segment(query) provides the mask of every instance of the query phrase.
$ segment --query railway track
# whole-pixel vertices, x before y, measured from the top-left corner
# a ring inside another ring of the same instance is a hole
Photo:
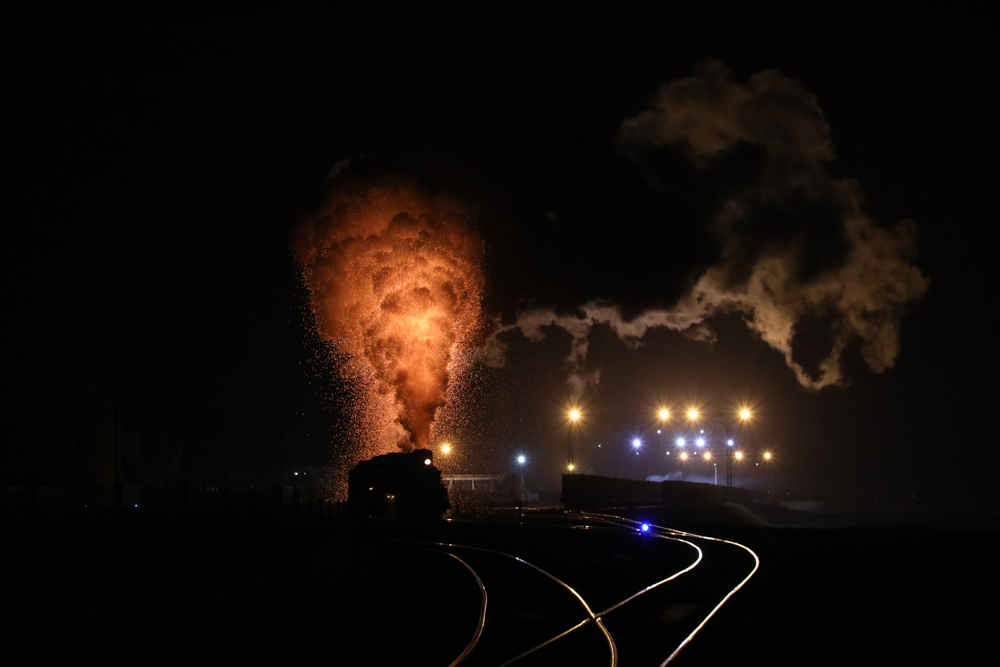
[[[682,639],[665,659],[660,663],[661,667],[671,663],[730,599],[737,592],[752,578],[759,568],[760,560],[756,553],[747,546],[732,541],[676,530],[653,524],[647,524],[620,516],[600,514],[585,514],[581,516],[605,520],[613,524],[641,530],[642,525],[647,525],[654,536],[663,539],[678,539],[683,538],[701,544],[700,551],[703,556],[710,548],[714,553],[721,549],[724,553],[714,554],[712,566],[686,588],[702,589],[702,593],[710,602],[717,600],[706,612],[694,610],[690,615],[697,623]],[[734,548],[740,550],[752,559],[753,564],[749,571],[733,585],[729,576],[717,576],[722,573],[732,576],[731,567],[718,567],[731,559],[732,554],[724,551]],[[701,587],[700,582],[705,579],[709,579],[713,585]],[[628,602],[647,591],[642,591],[621,603]],[[685,572],[680,572],[663,582],[672,580]],[[705,559],[701,557],[696,565],[702,565]],[[630,627],[635,628],[637,624],[633,623]],[[613,611],[617,606],[607,611]]]
[[[454,522],[450,527],[454,538],[446,542],[408,542],[415,547],[442,551],[460,561],[474,576],[482,590],[481,618],[474,636],[452,666],[586,664],[618,666],[636,664],[669,665],[704,628],[729,599],[747,583],[759,567],[759,557],[746,546],[726,540],[680,531],[611,514],[591,513],[528,513],[517,527],[489,522]],[[648,561],[631,568],[625,559],[619,567],[605,566],[600,555],[588,562],[574,564],[574,554],[612,553],[610,559],[632,550]],[[503,548],[486,544],[497,541],[497,533],[507,531]],[[653,577],[648,576],[661,562],[664,567]]]

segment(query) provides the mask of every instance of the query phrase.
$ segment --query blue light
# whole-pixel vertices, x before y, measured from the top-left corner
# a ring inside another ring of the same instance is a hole
[[[650,527],[648,523],[644,523],[642,524],[641,525],[641,530],[644,532],[648,532]]]
[[[704,446],[705,442],[705,438],[697,438],[696,443],[698,447]]]
[[[685,438],[681,437],[677,439],[676,443],[678,447],[683,447],[685,444]]]
[[[728,445],[731,446],[735,443],[734,442],[732,439],[729,439],[727,442]]]
[[[523,455],[521,455],[517,457],[517,460],[520,465],[521,464],[525,463],[526,459],[527,458]]]
[[[633,447],[634,447],[638,448],[641,444],[641,442],[639,438],[635,438],[632,442]]]

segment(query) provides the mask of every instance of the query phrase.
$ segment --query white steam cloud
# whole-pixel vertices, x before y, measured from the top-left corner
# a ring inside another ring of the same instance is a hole
[[[502,363],[503,345],[496,335],[516,327],[532,341],[545,337],[544,327],[558,326],[572,335],[569,384],[576,396],[599,380],[599,371],[586,372],[589,332],[595,324],[605,324],[625,341],[635,345],[653,327],[686,332],[695,339],[712,340],[706,321],[716,313],[739,312],[752,330],[782,355],[800,383],[811,390],[845,383],[841,359],[846,346],[858,341],[865,363],[878,374],[893,366],[899,354],[899,325],[906,307],[924,294],[929,283],[912,261],[916,252],[916,228],[909,220],[884,228],[867,215],[857,183],[829,175],[825,164],[834,159],[829,127],[815,97],[798,82],[776,71],[759,72],[740,84],[722,64],[711,61],[689,77],[662,85],[646,110],[622,122],[619,147],[656,187],[665,178],[648,157],[665,150],[690,162],[705,179],[717,186],[716,207],[707,223],[720,244],[719,261],[694,278],[692,291],[670,310],[651,310],[627,321],[613,304],[586,302],[574,316],[538,308],[521,313],[516,324],[495,331],[488,350],[494,363]],[[808,372],[793,356],[794,337],[807,317],[824,323],[829,349],[814,372]]]

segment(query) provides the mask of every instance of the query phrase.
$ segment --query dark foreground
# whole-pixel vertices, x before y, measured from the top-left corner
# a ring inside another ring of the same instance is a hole
[[[477,544],[535,561],[579,588],[586,599],[605,600],[663,577],[674,555],[633,538],[585,540],[549,525],[555,514],[529,513],[523,526],[508,512],[424,528],[357,526],[326,516],[173,516],[7,517],[3,523],[0,581],[0,662],[11,664],[53,663],[94,657],[108,663],[201,663],[321,659],[330,664],[362,664],[359,652],[371,663],[450,664],[473,633],[480,597],[471,575],[450,556],[384,538]],[[958,664],[980,662],[990,649],[998,614],[1000,538],[996,533],[948,532],[912,527],[801,529],[708,524],[666,510],[631,510],[636,517],[745,544],[758,553],[762,567],[679,656],[676,664],[710,664],[721,661],[777,665],[925,662],[936,659]],[[478,560],[493,582],[493,607],[471,664],[496,664],[510,637],[541,637],[561,622],[561,601],[540,582],[505,580],[504,566]],[[673,648],[661,645],[675,616],[661,614],[643,625],[649,636],[628,654],[638,664],[659,664]],[[597,642],[594,664],[608,663]],[[671,590],[663,586],[660,600],[669,600]]]

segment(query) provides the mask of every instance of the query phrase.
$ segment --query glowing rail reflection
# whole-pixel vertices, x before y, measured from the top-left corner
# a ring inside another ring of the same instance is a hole
[[[744,545],[724,539],[705,536],[651,524],[652,527],[676,536],[681,536],[723,543],[738,547],[748,552],[754,559],[754,566],[750,573],[722,598],[719,602],[661,664],[659,667],[663,667],[672,661],[679,653],[695,636],[724,604],[741,588],[749,581],[759,568],[760,562],[759,558],[753,550]],[[641,522],[619,516],[598,514],[586,514],[580,513],[578,516],[618,521],[619,525],[623,524],[637,525]],[[602,615],[625,603],[623,602],[600,614]]]

